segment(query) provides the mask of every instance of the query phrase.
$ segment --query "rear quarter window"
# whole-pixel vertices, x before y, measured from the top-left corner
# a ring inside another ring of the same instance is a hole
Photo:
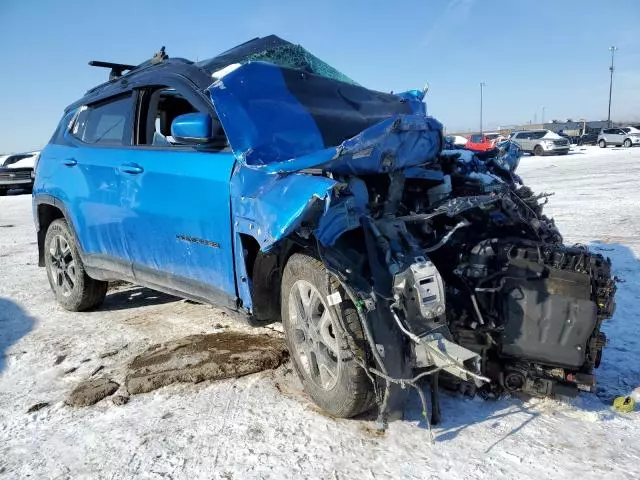
[[[64,114],[52,136],[49,143],[58,144],[65,144],[64,136],[67,131],[71,128],[72,122],[77,112],[77,108],[68,111]]]

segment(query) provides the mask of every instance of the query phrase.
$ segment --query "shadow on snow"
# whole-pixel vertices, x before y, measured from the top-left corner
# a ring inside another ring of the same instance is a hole
[[[30,316],[16,303],[10,299],[0,297],[0,375],[6,367],[7,360],[12,354],[7,352],[14,345],[34,327],[35,320]]]

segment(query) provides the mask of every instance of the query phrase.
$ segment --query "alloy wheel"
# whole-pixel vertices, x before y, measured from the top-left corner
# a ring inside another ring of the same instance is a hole
[[[51,272],[55,288],[61,292],[66,297],[70,296],[76,284],[77,274],[76,263],[71,249],[66,239],[61,235],[55,235],[52,240],[49,247],[50,263]]]
[[[289,316],[291,323],[293,343],[302,368],[306,377],[322,389],[327,390],[333,389],[338,381],[342,365],[336,332],[331,315],[320,292],[309,282],[305,280],[298,280],[292,285],[289,295]]]

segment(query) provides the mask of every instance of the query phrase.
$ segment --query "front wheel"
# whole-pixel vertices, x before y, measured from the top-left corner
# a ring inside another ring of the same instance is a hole
[[[606,148],[606,141],[604,140],[600,140],[598,143],[599,147],[602,148]]]
[[[45,252],[45,265],[50,285],[59,304],[64,308],[71,311],[83,311],[97,307],[104,301],[108,287],[108,282],[100,281],[90,278],[86,273],[79,253],[76,239],[64,219],[57,219],[51,223],[46,233],[44,246]]]
[[[332,416],[348,418],[369,410],[373,405],[372,386],[364,370],[357,364],[355,355],[364,360],[366,352],[364,337],[358,313],[335,278],[329,275],[320,261],[305,254],[294,254],[289,258],[283,273],[281,289],[281,312],[285,335],[292,361],[306,392],[319,407]],[[329,281],[333,292],[339,292],[341,300],[331,311],[328,307]],[[334,313],[341,317],[336,319]]]
[[[625,139],[624,144],[623,144],[625,148],[630,148],[632,145],[632,143],[630,139]]]
[[[538,145],[534,148],[533,153],[534,155],[539,156],[543,156],[544,154],[544,149],[539,145]]]

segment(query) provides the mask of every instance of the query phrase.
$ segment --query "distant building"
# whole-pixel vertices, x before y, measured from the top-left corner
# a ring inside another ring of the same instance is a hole
[[[569,134],[580,135],[578,134],[584,133],[584,130],[591,131],[595,130],[598,131],[609,126],[607,120],[593,121],[574,121],[568,118],[566,121],[562,122],[554,120],[544,124],[543,128],[556,132],[565,132]]]

